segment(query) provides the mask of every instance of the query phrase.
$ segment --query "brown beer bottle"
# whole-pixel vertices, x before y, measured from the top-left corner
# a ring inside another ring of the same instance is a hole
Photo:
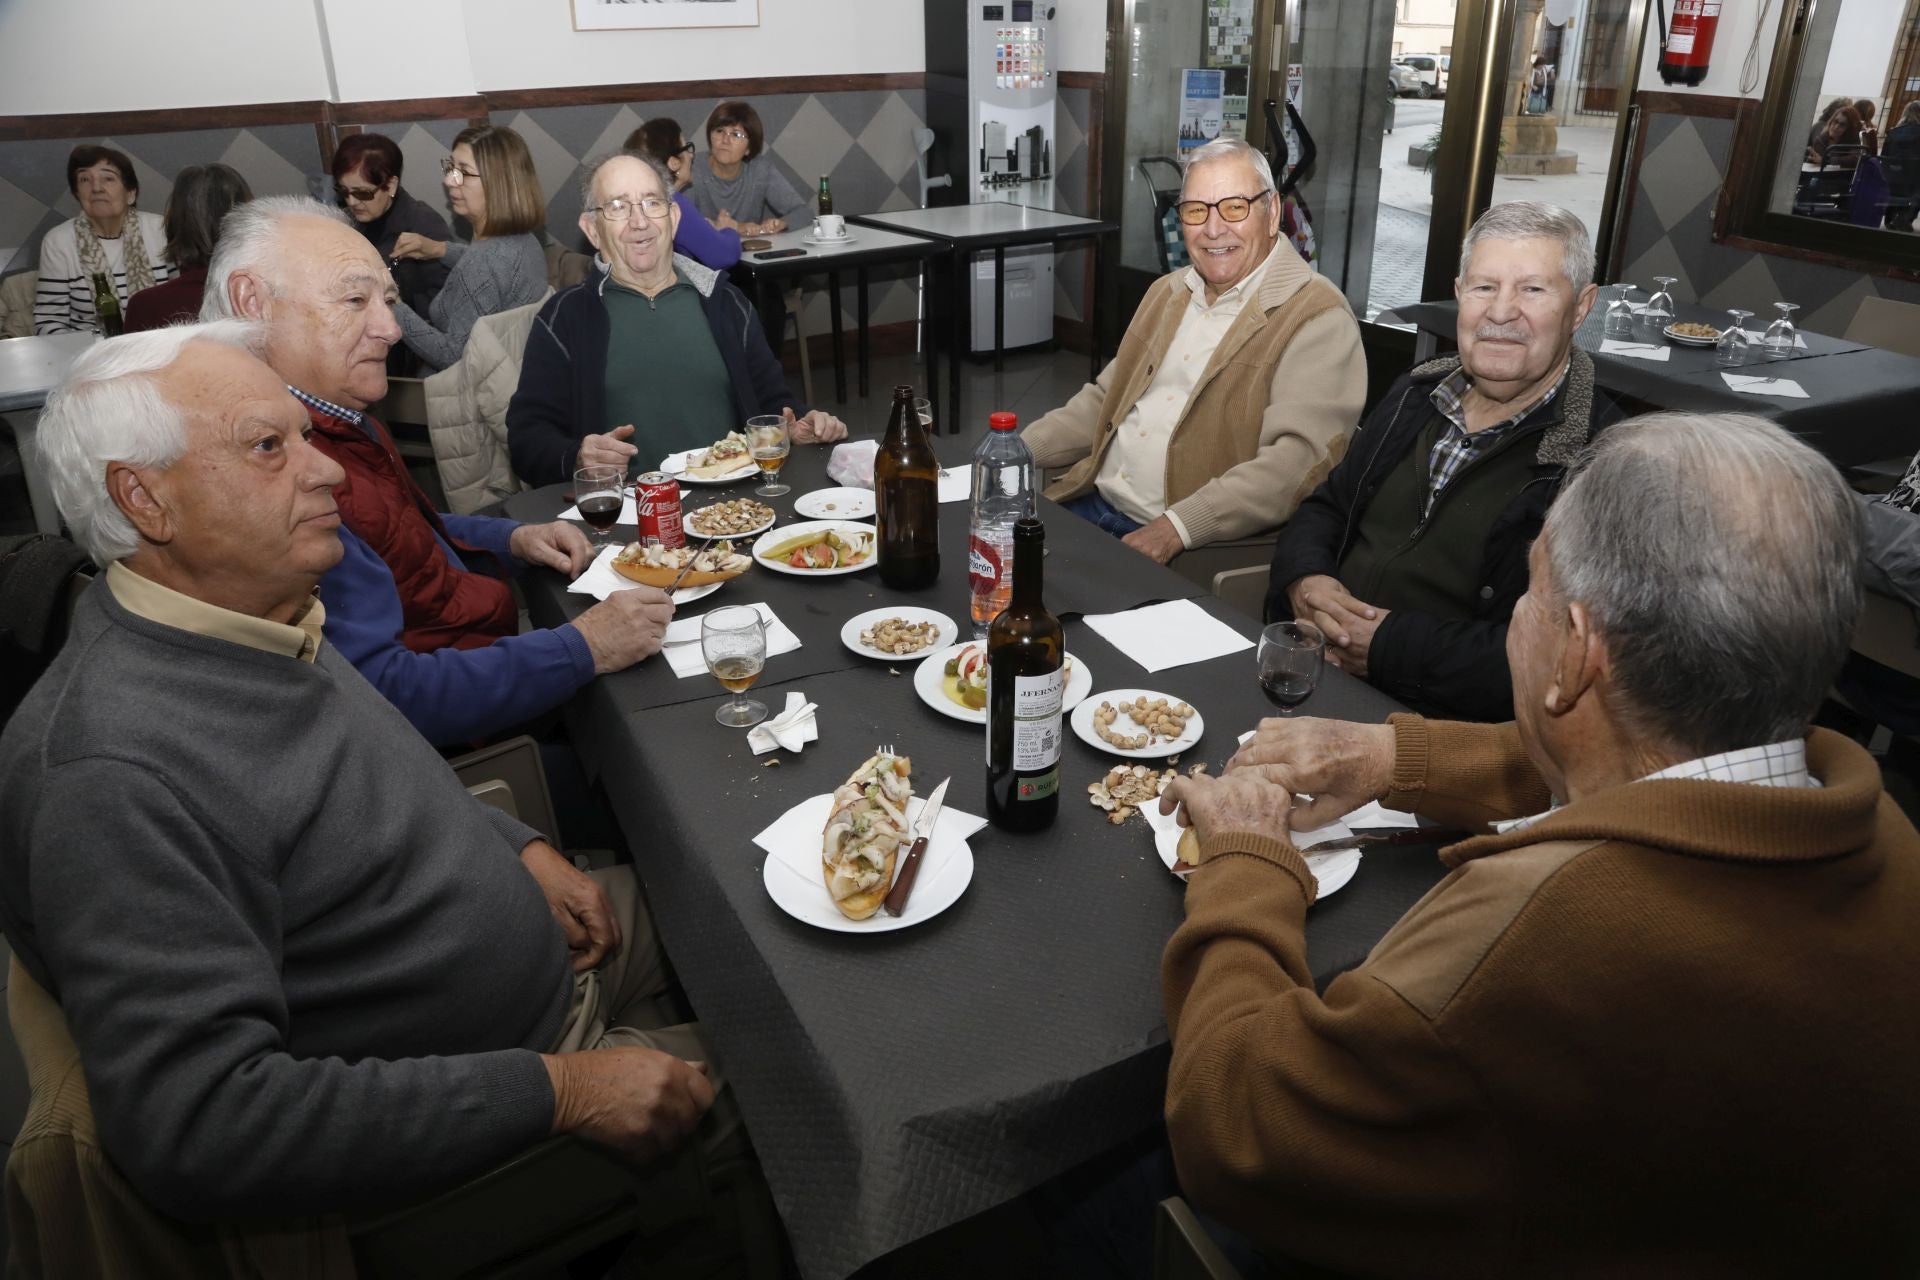
[[[987,702],[987,816],[994,825],[1010,831],[1035,831],[1051,825],[1057,816],[1062,745],[1065,649],[1062,625],[1042,604],[1044,525],[1037,517],[1025,516],[1015,522],[1013,536],[1012,595],[1008,606],[989,624],[987,646],[988,691]]]
[[[895,386],[889,423],[875,459],[876,530],[881,581],[893,589],[914,590],[933,585],[939,574],[938,517],[938,464],[930,441],[914,407],[912,386]]]

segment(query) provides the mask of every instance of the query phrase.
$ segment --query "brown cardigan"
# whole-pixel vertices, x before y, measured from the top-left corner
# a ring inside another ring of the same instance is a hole
[[[1419,1276],[1916,1275],[1920,1264],[1920,835],[1882,790],[1877,763],[1850,740],[1814,729],[1808,759],[1821,790],[1675,780],[1632,783],[1568,805],[1525,830],[1473,839],[1445,851],[1453,872],[1405,915],[1359,967],[1315,994],[1302,935],[1313,882],[1292,845],[1265,834],[1210,835],[1209,860],[1187,883],[1187,918],[1164,954],[1163,990],[1173,1042],[1166,1115],[1182,1184],[1191,1200],[1277,1252],[1342,1271]],[[1389,803],[1456,826],[1539,811],[1548,799],[1511,726],[1447,724],[1396,716],[1398,755]]]

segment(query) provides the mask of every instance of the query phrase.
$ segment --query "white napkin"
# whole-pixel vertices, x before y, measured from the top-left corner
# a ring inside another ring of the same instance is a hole
[[[623,548],[617,544],[603,549],[587,569],[568,586],[568,592],[591,595],[602,602],[615,592],[643,585],[615,572],[610,564]],[[672,593],[671,598],[676,605],[684,604],[710,593],[703,588],[683,588]]]
[[[1604,339],[1600,349],[1602,353],[1660,362],[1667,362],[1670,356],[1670,348],[1661,343],[1636,343],[1626,339]]]
[[[823,897],[827,892],[821,870],[822,838],[826,822],[832,811],[832,794],[818,794],[797,803],[754,837],[754,843],[804,879],[819,885]],[[962,812],[947,804],[938,816],[915,887],[916,897],[942,876],[958,846],[986,825],[985,819]],[[909,801],[908,812],[910,823],[917,821],[925,800],[917,795]]]
[[[868,439],[842,442],[836,445],[831,453],[827,469],[828,476],[840,485],[871,490],[874,485],[874,465],[879,445],[879,440]]]
[[[1255,643],[1206,613],[1191,600],[1178,600],[1112,614],[1086,615],[1084,621],[1102,637],[1150,673],[1251,649]]]
[[[620,514],[616,523],[630,525],[638,525],[636,502],[630,490],[624,497]],[[568,508],[560,514],[560,518],[584,522],[577,505]]]
[[[959,501],[969,501],[971,497],[973,467],[969,464],[941,469],[938,482],[938,502],[943,504]]]
[[[1754,394],[1803,399],[1810,398],[1809,393],[1792,379],[1769,377],[1765,375],[1749,375],[1723,372],[1722,376],[1729,387],[1737,391]]]
[[[1748,329],[1744,331],[1751,342],[1757,347],[1762,346],[1764,339],[1764,331]],[[1793,345],[1800,349],[1805,349],[1807,345],[1803,337],[1796,332]]]
[[[789,691],[784,711],[779,716],[751,727],[747,741],[756,755],[779,749],[798,753],[806,743],[818,740],[818,731],[816,717],[817,704],[807,701],[803,692]]]
[[[669,624],[665,635],[663,652],[675,674],[681,678],[708,673],[700,639],[702,614],[678,619]],[[768,658],[800,648],[802,643],[774,614],[770,607],[762,602],[751,605],[768,622],[766,654]]]

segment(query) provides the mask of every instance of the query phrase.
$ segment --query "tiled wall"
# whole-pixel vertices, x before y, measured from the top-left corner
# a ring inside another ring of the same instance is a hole
[[[1730,118],[1649,110],[1643,116],[1642,160],[1633,178],[1633,199],[1616,277],[1649,288],[1655,276],[1677,276],[1676,296],[1696,298],[1710,307],[1741,307],[1767,316],[1774,301],[1795,302],[1802,308],[1794,319],[1813,331],[1843,334],[1864,296],[1873,295],[1920,304],[1920,285],[1718,244],[1712,238],[1714,209],[1732,157],[1736,122]]]

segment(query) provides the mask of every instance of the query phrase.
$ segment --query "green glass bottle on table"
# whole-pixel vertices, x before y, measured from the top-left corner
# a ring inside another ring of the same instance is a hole
[[[831,215],[834,211],[833,199],[831,194],[828,175],[822,175],[819,180],[818,213],[822,215]]]
[[[918,590],[935,584],[939,573],[938,514],[938,464],[930,441],[914,407],[913,387],[900,384],[894,390],[889,422],[875,459],[874,478],[878,571],[883,584],[897,590]]]
[[[1063,627],[1042,603],[1044,525],[1037,517],[1027,516],[1016,521],[1013,534],[1013,579],[1010,603],[989,625],[987,644],[987,817],[996,826],[1021,833],[1051,826],[1058,813],[1065,677]]]
[[[92,273],[91,286],[100,332],[103,336],[112,337],[121,335],[124,331],[124,319],[118,299],[108,276],[102,273]]]

